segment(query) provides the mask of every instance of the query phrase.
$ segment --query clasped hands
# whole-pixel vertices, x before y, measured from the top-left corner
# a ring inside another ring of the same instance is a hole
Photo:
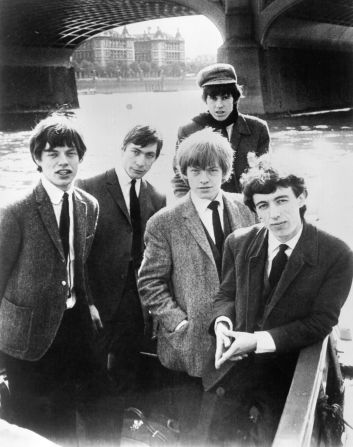
[[[219,369],[222,364],[227,360],[234,361],[238,361],[247,357],[248,353],[255,351],[257,346],[257,341],[255,336],[253,333],[232,331],[228,328],[226,323],[218,322],[215,329],[216,337],[215,369]]]

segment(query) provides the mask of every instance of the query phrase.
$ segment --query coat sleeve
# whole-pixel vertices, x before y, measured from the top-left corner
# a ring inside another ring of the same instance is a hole
[[[325,279],[313,304],[311,311],[306,317],[295,320],[287,324],[268,330],[274,341],[276,346],[276,351],[283,352],[301,348],[305,346],[316,342],[324,338],[338,322],[340,311],[349,293],[352,281],[353,269],[353,254],[347,247],[343,252],[341,251],[332,260],[325,276]]]
[[[266,122],[264,121],[260,132],[257,146],[256,153],[257,156],[260,156],[268,152],[270,152],[270,136],[268,126]]]
[[[171,276],[173,267],[172,258],[172,250],[167,237],[167,231],[163,231],[158,216],[154,216],[148,221],[145,236],[145,247],[144,256],[138,277],[138,286],[141,302],[152,314],[168,331],[172,332],[180,322],[187,318],[186,314],[178,305],[172,294]]]
[[[18,258],[22,240],[20,227],[16,218],[15,217],[13,212],[7,208],[0,209],[0,303],[2,299],[9,279]]]

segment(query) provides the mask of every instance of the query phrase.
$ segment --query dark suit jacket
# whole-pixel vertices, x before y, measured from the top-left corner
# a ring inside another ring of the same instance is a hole
[[[145,256],[139,274],[139,290],[142,300],[159,324],[157,350],[161,363],[169,369],[185,371],[190,375],[200,377],[208,355],[212,339],[207,330],[212,307],[212,299],[219,286],[219,278],[213,253],[200,218],[189,194],[172,206],[162,210],[150,219],[147,226],[145,238],[146,242]],[[230,230],[254,224],[254,216],[244,204],[237,200],[239,195],[224,193],[224,207],[228,217]],[[175,328],[183,319],[188,319],[188,324],[182,330],[175,332]]]
[[[122,297],[128,274],[129,263],[131,259],[132,237],[132,227],[129,213],[127,209],[115,169],[111,170],[91,178],[76,182],[80,187],[96,197],[99,203],[100,211],[97,229],[88,264],[90,283],[95,305],[96,305],[103,323],[112,319],[118,307]],[[142,235],[144,234],[146,223],[153,214],[166,205],[166,199],[164,195],[159,193],[153,186],[146,181],[142,179],[139,198],[141,213]]]
[[[258,118],[239,113],[238,118],[233,127],[230,143],[235,153],[235,161],[233,165],[234,173],[229,181],[221,187],[228,192],[241,192],[239,181],[240,176],[248,166],[248,162],[247,157],[249,152],[253,152],[258,156],[268,152],[270,141],[269,131],[266,122]],[[177,150],[180,142],[192,134],[203,129],[205,127],[199,123],[196,116],[194,120],[178,129],[178,139],[176,149]],[[184,196],[189,189],[177,171],[172,181],[174,194],[178,197]],[[174,158],[174,169],[176,168]]]
[[[37,360],[43,356],[53,342],[65,311],[68,292],[66,263],[54,211],[48,195],[40,182],[30,194],[0,210],[0,350],[16,358],[27,360]],[[75,189],[73,196],[75,225],[75,287],[77,299],[90,300],[85,273],[85,263],[92,244],[98,216],[98,205],[95,199],[79,189]]]
[[[260,330],[268,331],[273,338],[276,348],[276,356],[288,359],[287,353],[297,354],[300,349],[324,338],[337,323],[341,308],[347,297],[351,286],[353,271],[353,253],[345,243],[308,223],[304,223],[303,233],[289,259],[275,291],[264,310]],[[263,298],[264,268],[267,257],[267,230],[259,224],[252,227],[239,230],[230,235],[225,244],[223,264],[223,281],[215,298],[210,330],[213,331],[215,319],[222,315],[229,317],[233,322],[235,331],[254,332],[258,323],[257,315],[260,303]],[[235,364],[230,362],[217,371],[210,365],[204,376],[205,389],[211,388]]]

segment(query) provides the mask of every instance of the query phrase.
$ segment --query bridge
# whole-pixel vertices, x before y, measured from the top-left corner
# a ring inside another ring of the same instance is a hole
[[[128,24],[152,19],[201,14],[209,18],[222,34],[224,41],[218,52],[218,61],[231,63],[235,66],[249,102],[251,112],[259,114],[279,114],[353,107],[353,3],[349,0],[61,0],[1,0],[0,5],[0,113],[3,125],[17,119],[19,114],[48,111],[63,103],[78,108],[77,91],[73,68],[70,63],[71,54],[83,41],[103,31]]]

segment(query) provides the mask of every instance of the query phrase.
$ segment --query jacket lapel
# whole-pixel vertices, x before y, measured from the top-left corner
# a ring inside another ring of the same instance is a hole
[[[153,213],[153,207],[150,195],[148,194],[147,187],[147,183],[146,181],[142,179],[140,188],[139,197],[140,208],[141,216],[141,223],[145,223]]]
[[[87,214],[86,203],[80,199],[74,191],[73,196],[74,224],[74,237],[75,255],[75,259],[78,260],[77,258],[84,259],[84,253],[86,240],[87,226]]]
[[[194,238],[201,248],[212,261],[214,263],[215,263],[211,248],[204,230],[201,220],[193,204],[189,192],[184,200],[184,206],[182,211],[182,215],[184,219],[185,224],[188,228],[191,234]]]
[[[34,191],[36,202],[37,202],[38,210],[44,225],[50,236],[55,246],[59,252],[63,260],[65,259],[63,248],[55,215],[53,207],[50,201],[49,197],[44,188],[41,182],[35,187]]]
[[[107,171],[107,188],[117,205],[121,210],[130,224],[131,224],[130,216],[128,211],[122,191],[119,182],[118,178],[116,174],[115,169],[110,169],[112,170]]]
[[[251,133],[243,115],[239,113],[237,120],[234,125],[232,133],[230,140],[231,145],[235,151],[238,149],[239,144],[241,140],[242,135],[250,135]]]
[[[264,270],[267,258],[267,230],[263,227],[261,227],[255,237],[252,244],[249,248],[247,253],[248,265],[248,281],[247,285],[248,294],[246,319],[244,331],[253,331],[255,326],[259,308],[261,305],[263,298],[263,284]]]
[[[315,228],[308,224],[304,223],[303,232],[289,259],[268,306],[264,316],[265,321],[273,309],[284,295],[289,287],[306,263],[314,265],[317,263],[318,250],[317,233]]]
[[[238,207],[236,207],[234,203],[230,200],[228,198],[224,193],[223,195],[223,200],[225,209],[228,215],[229,222],[230,226],[230,232],[232,232],[243,225],[241,225],[242,220]]]

